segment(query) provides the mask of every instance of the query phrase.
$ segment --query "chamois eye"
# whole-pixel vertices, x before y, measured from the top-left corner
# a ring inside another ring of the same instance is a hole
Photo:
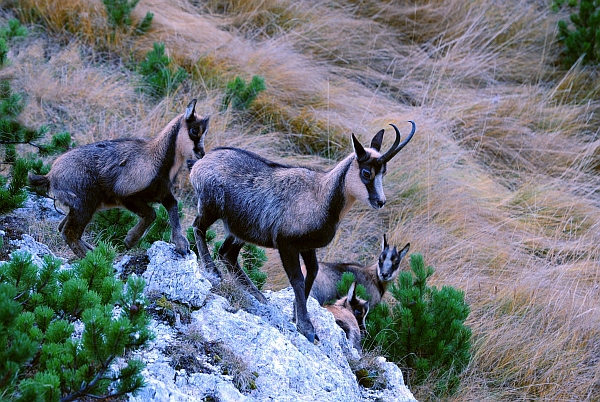
[[[190,134],[190,135],[195,136],[197,136],[199,131],[197,127],[194,127],[189,130]]]
[[[365,168],[361,170],[361,177],[365,180],[371,180],[372,176],[371,174],[371,170],[366,168]]]

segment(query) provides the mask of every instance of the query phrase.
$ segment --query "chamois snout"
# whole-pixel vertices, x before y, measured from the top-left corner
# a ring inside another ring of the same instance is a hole
[[[369,199],[369,201],[371,205],[374,209],[379,209],[383,208],[386,202],[386,200],[384,199]]]

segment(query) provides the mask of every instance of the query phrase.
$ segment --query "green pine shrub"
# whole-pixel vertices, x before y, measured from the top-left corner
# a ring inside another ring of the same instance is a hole
[[[574,28],[572,29],[566,21],[562,20],[558,22],[558,41],[565,46],[562,55],[564,64],[568,67],[572,66],[579,58],[583,56],[582,64],[597,64],[600,60],[600,1],[596,0],[580,0],[579,5],[579,12],[570,15],[570,20]],[[554,0],[552,8],[557,11],[567,0]],[[574,8],[577,4],[577,0],[568,0],[567,5]]]
[[[139,2],[139,0],[103,0],[106,10],[109,22],[114,27],[128,27],[132,26],[131,12],[132,12]],[[144,18],[135,26],[135,31],[140,34],[147,32],[151,25],[154,16],[152,12],[147,12]]]
[[[470,346],[471,330],[464,323],[471,309],[464,300],[464,293],[450,286],[444,286],[440,289],[427,286],[427,280],[434,272],[433,266],[425,266],[422,254],[414,253],[410,259],[411,272],[400,272],[396,283],[392,284],[389,290],[395,301],[389,305],[384,302],[380,303],[370,311],[366,321],[367,333],[363,343],[366,350],[380,349],[388,359],[397,363],[406,373],[411,385],[419,385],[426,381],[433,382],[435,392],[438,397],[451,394],[459,383],[459,376],[470,360]]]
[[[7,213],[23,205],[27,197],[26,187],[28,170],[32,170],[39,174],[43,174],[49,172],[50,166],[44,164],[40,157],[63,152],[70,148],[73,144],[69,133],[60,133],[53,136],[50,143],[43,144],[39,142],[48,133],[48,129],[45,125],[35,129],[24,126],[19,120],[19,116],[24,109],[25,103],[22,95],[12,92],[9,79],[0,79],[0,165],[8,165],[8,175],[0,174],[0,214]],[[10,19],[7,27],[0,27],[0,68],[7,63],[8,43],[15,38],[27,35],[27,30],[15,19]],[[18,144],[26,145],[37,153],[18,154],[17,149]]]
[[[234,109],[241,110],[246,110],[256,98],[258,94],[266,89],[266,85],[263,77],[254,75],[249,83],[239,76],[226,84],[226,92],[223,101],[223,109],[227,109],[231,105]]]
[[[247,273],[249,277],[259,290],[261,290],[266,282],[268,274],[259,269],[263,267],[267,260],[267,258],[265,250],[255,245],[247,243],[243,247],[240,254],[242,261],[241,268]]]
[[[94,215],[89,227],[94,234],[94,242],[106,242],[120,252],[124,252],[126,249],[124,242],[128,231],[136,224],[139,219],[135,213],[123,208],[115,208],[101,211]],[[170,242],[171,234],[171,228],[166,208],[161,204],[156,211],[156,219],[148,229],[140,241],[139,247],[143,249],[147,249],[151,247],[154,242],[161,240],[166,242]],[[182,208],[183,204],[179,203],[179,217],[183,218]]]
[[[141,372],[145,364],[138,360],[129,359],[124,366],[112,366],[116,359],[145,346],[153,336],[149,328],[149,318],[145,313],[146,300],[143,293],[144,280],[132,275],[125,286],[114,275],[113,262],[114,254],[106,245],[101,245],[83,259],[76,262],[69,268],[61,268],[61,260],[45,255],[41,267],[35,266],[29,253],[13,252],[10,261],[0,266],[0,385],[2,399],[14,401],[70,401],[87,397],[95,399],[121,396],[139,389],[145,385]],[[81,335],[74,329],[82,324]]]
[[[109,244],[119,252],[122,252],[126,250],[124,242],[128,230],[134,226],[138,219],[135,214],[128,210],[121,208],[114,208],[97,212],[88,226],[93,235],[95,243],[102,242]]]
[[[183,68],[173,65],[172,59],[165,54],[165,43],[155,42],[152,50],[147,53],[145,58],[138,66],[138,71],[141,75],[143,80],[142,90],[155,98],[161,98],[174,92],[177,88],[188,76],[187,72]]]

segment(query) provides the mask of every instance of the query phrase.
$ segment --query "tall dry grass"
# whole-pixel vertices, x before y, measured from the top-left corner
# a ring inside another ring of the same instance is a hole
[[[473,328],[473,357],[462,378],[460,389],[450,400],[463,401],[547,400],[552,401],[597,400],[600,389],[600,271],[599,256],[600,232],[598,111],[600,86],[597,69],[577,65],[567,72],[558,65],[559,45],[555,42],[556,22],[566,15],[550,13],[547,3],[533,0],[500,2],[483,0],[363,1],[270,0],[252,1],[190,1],[142,0],[133,14],[139,20],[148,10],[156,14],[151,30],[143,36],[111,35],[100,2],[25,0],[0,2],[8,11],[44,27],[13,50],[11,71],[18,89],[28,93],[27,124],[45,123],[56,129],[71,131],[78,143],[129,135],[152,136],[192,97],[199,97],[198,113],[212,116],[207,148],[224,145],[245,147],[279,161],[328,168],[351,150],[348,139],[352,131],[364,142],[393,121],[405,134],[412,119],[418,126],[414,139],[389,165],[385,183],[388,205],[380,212],[357,204],[343,221],[332,244],[318,253],[321,260],[374,262],[382,233],[387,232],[393,244],[411,243],[411,251],[421,253],[436,270],[431,283],[440,286],[448,284],[464,290],[472,311],[467,323]],[[170,56],[192,76],[174,95],[155,103],[135,91],[136,75],[123,65],[140,60],[156,41],[164,42]],[[264,75],[267,87],[249,112],[220,111],[224,83],[237,75],[249,80],[254,75]],[[288,286],[276,252],[268,251],[269,287]],[[178,195],[186,202],[186,223],[192,222],[194,197],[183,176]],[[420,400],[434,400],[431,383],[412,390]],[[390,129],[383,146],[391,144]]]

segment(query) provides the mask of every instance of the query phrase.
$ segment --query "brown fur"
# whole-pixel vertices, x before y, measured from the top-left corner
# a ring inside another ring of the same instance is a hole
[[[347,338],[354,348],[360,353],[362,353],[361,343],[362,335],[364,328],[364,320],[368,312],[368,302],[358,298],[355,295],[355,291],[356,281],[351,286],[346,296],[338,300],[332,305],[325,305],[324,307],[333,314],[337,324],[344,330]],[[362,329],[360,323],[357,316],[361,317],[363,325]],[[353,307],[353,304],[363,307]]]
[[[156,213],[149,203],[160,202],[167,208],[172,231],[172,239],[178,252],[185,254],[190,246],[182,232],[179,220],[177,202],[172,192],[172,185],[179,170],[186,160],[194,156],[200,158],[204,155],[203,137],[208,127],[208,118],[202,119],[195,115],[195,99],[188,104],[185,112],[175,118],[153,140],[137,139],[121,139],[97,142],[70,150],[56,159],[47,175],[30,175],[29,180],[31,185],[47,193],[66,214],[58,229],[69,246],[80,259],[93,247],[81,239],[84,230],[97,210],[124,206],[142,218],[128,233],[124,244],[129,248],[135,246],[155,219]]]

